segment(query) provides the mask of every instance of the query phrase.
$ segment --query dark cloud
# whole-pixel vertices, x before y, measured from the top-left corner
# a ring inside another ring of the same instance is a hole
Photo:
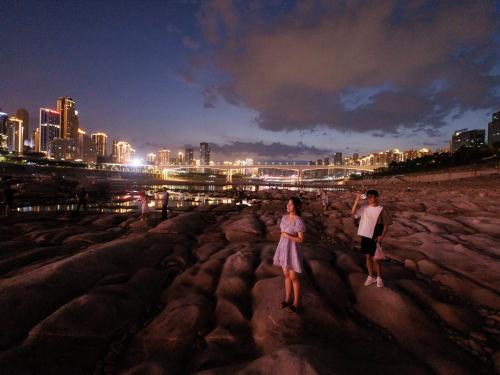
[[[500,76],[489,75],[499,58],[492,36],[497,30],[493,0],[477,1],[413,1],[385,0],[369,2],[355,0],[347,2],[317,1],[299,2],[288,12],[277,11],[284,3],[222,1],[204,1],[198,18],[206,40],[213,48],[213,55],[205,66],[214,68],[226,79],[208,85],[208,91],[203,92],[206,107],[213,107],[217,95],[230,103],[247,107],[258,112],[256,122],[261,128],[273,131],[304,130],[324,126],[339,130],[374,131],[379,135],[390,131],[394,136],[402,128],[412,128],[432,136],[435,129],[444,125],[446,116],[453,112],[460,116],[464,111],[491,108],[499,103],[495,94],[500,86]]]
[[[210,148],[217,156],[221,155],[235,157],[252,157],[261,159],[264,158],[278,159],[299,158],[301,157],[306,158],[331,155],[332,150],[322,149],[299,142],[295,145],[290,145],[278,142],[267,144],[263,142],[238,142],[240,141],[222,145],[214,144],[210,144]]]

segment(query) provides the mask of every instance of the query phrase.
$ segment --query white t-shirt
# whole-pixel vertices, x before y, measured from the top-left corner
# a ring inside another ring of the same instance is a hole
[[[375,227],[379,216],[383,208],[382,206],[376,206],[364,205],[358,209],[355,215],[356,219],[357,218],[361,217],[358,230],[358,235],[365,237],[372,238],[374,233]]]

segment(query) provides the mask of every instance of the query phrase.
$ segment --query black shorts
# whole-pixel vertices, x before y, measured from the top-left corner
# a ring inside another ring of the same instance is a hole
[[[376,250],[376,246],[377,242],[374,240],[370,238],[362,236],[361,239],[361,253],[365,254],[369,254],[370,256],[374,256]]]

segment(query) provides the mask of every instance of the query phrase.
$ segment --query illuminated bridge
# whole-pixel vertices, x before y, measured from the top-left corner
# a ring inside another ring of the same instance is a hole
[[[231,182],[233,174],[257,174],[258,170],[266,169],[269,170],[275,170],[292,171],[297,173],[298,182],[302,181],[305,171],[326,170],[330,171],[332,170],[343,171],[346,175],[350,172],[372,172],[379,166],[360,166],[338,165],[311,165],[275,163],[269,164],[237,165],[213,165],[205,166],[183,165],[168,165],[164,166],[146,165],[112,164],[104,164],[105,168],[127,172],[138,172],[161,175],[166,179],[170,172],[185,170],[198,171],[202,172],[207,171],[220,171],[227,176],[227,180]]]

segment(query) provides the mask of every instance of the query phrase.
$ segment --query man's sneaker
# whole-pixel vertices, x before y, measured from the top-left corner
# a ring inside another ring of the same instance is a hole
[[[377,282],[375,278],[371,276],[368,276],[364,284],[366,286],[372,285],[373,284]]]
[[[384,287],[384,283],[381,277],[377,277],[376,281],[377,285],[377,287],[382,288],[380,287]]]

